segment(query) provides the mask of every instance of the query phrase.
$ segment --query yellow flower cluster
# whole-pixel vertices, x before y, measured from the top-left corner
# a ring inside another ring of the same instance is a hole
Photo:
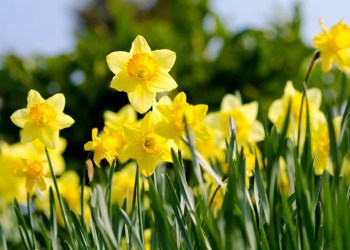
[[[49,212],[49,193],[47,187],[53,185],[52,183],[49,164],[52,164],[54,174],[63,175],[57,180],[61,190],[62,196],[74,211],[79,213],[80,209],[80,195],[79,178],[75,172],[65,172],[65,162],[62,156],[67,144],[65,139],[59,137],[59,130],[70,127],[74,122],[71,117],[63,113],[65,102],[65,98],[63,94],[56,94],[46,100],[35,90],[30,90],[28,94],[27,102],[27,108],[20,109],[12,114],[11,119],[14,124],[21,128],[21,142],[10,145],[4,142],[0,142],[0,164],[1,168],[0,183],[0,204],[5,206],[10,203],[16,198],[20,203],[24,203],[26,198],[26,193],[31,195],[35,194],[42,199],[46,201],[46,204],[37,205],[39,207],[45,207],[45,212]],[[37,192],[36,184],[40,188],[41,192]],[[40,204],[39,200],[35,201]]]
[[[114,75],[110,86],[116,90],[126,92],[130,103],[122,108],[117,113],[107,110],[104,114],[105,125],[100,132],[98,128],[92,128],[91,139],[84,144],[84,150],[93,152],[93,162],[99,167],[107,162],[110,166],[116,160],[127,165],[113,174],[111,201],[121,206],[126,198],[130,203],[135,185],[136,164],[144,176],[151,176],[158,165],[167,162],[172,162],[171,149],[179,150],[186,159],[192,157],[186,146],[188,136],[195,139],[194,144],[195,149],[202,161],[219,162],[222,167],[221,172],[227,172],[225,139],[231,138],[230,120],[232,119],[237,148],[243,155],[246,165],[245,182],[246,188],[250,189],[250,178],[254,175],[255,161],[262,162],[262,157],[257,144],[265,139],[265,131],[263,125],[257,119],[259,107],[257,102],[243,103],[239,95],[228,94],[223,97],[220,110],[208,113],[208,106],[204,104],[190,105],[184,92],[177,93],[173,99],[163,93],[160,99],[158,93],[171,91],[177,88],[177,84],[169,73],[175,62],[176,56],[174,52],[166,49],[152,51],[144,37],[138,35],[131,45],[130,52],[118,51],[113,52],[106,56],[107,65]],[[59,137],[59,130],[70,127],[75,121],[64,113],[65,99],[64,94],[57,94],[45,100],[36,90],[29,90],[27,107],[14,112],[11,117],[12,122],[21,128],[21,142],[10,145],[0,142],[0,205],[9,203],[15,198],[22,202],[25,198],[24,186],[28,193],[33,194],[38,186],[43,192],[38,194],[37,207],[47,211],[48,192],[47,187],[51,182],[47,152],[50,154],[55,173],[62,176],[57,181],[63,198],[74,212],[80,213],[80,190],[79,177],[72,171],[64,172],[65,164],[61,155],[66,147],[66,141]],[[322,97],[320,89],[311,88],[302,93],[295,89],[292,82],[288,81],[281,98],[274,101],[269,108],[267,116],[278,132],[282,131],[284,125],[287,121],[287,136],[296,144],[305,140],[307,119],[307,111],[310,122],[312,143],[311,147],[314,158],[314,171],[316,175],[321,175],[326,171],[334,173],[330,158],[329,132],[325,116],[320,109]],[[341,21],[328,31],[321,20],[322,33],[316,36],[312,44],[319,50],[323,71],[329,71],[334,63],[344,72],[350,73],[350,27]],[[290,186],[287,165],[281,157],[279,168],[278,185],[281,193],[288,194]],[[89,217],[87,201],[91,195],[89,189],[85,188],[86,193],[84,203],[87,221]],[[224,194],[224,188],[219,193],[213,203],[216,210],[218,207]],[[207,186],[213,186],[213,177],[205,173]],[[334,119],[334,127],[339,131],[341,119]],[[137,112],[143,116],[139,120]],[[190,132],[187,136],[186,125]]]

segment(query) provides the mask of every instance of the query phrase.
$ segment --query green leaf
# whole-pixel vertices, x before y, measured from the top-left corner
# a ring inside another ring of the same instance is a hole
[[[7,250],[7,244],[3,228],[1,224],[0,225],[0,243],[1,247],[3,250]]]
[[[186,224],[182,213],[179,201],[174,188],[170,180],[168,175],[165,175],[166,185],[167,188],[169,193],[169,200],[171,203],[178,224],[182,235],[186,244],[187,249],[193,249],[188,231],[186,228]]]
[[[155,189],[155,187],[153,182],[149,177],[149,184],[150,200],[152,209],[154,213],[155,225],[155,232],[157,233],[161,249],[178,249],[178,246],[176,245],[176,241],[174,237],[174,233],[167,217],[165,210],[163,206],[163,203]]]
[[[50,232],[53,249],[57,249],[57,220],[56,207],[55,200],[52,188],[50,187],[49,191],[50,195]]]
[[[77,232],[80,240],[79,242],[85,250],[86,249],[91,249],[91,248],[87,239],[88,237],[85,232],[76,214],[71,209],[70,213],[72,218],[73,224],[74,222],[75,229]]]

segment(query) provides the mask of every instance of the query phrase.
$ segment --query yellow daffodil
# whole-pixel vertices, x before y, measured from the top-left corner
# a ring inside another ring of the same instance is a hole
[[[57,146],[59,138],[59,130],[69,127],[74,123],[74,120],[69,116],[63,113],[63,111],[65,104],[65,98],[63,94],[56,94],[45,101],[38,92],[34,90],[30,90],[28,94],[27,102],[27,108],[18,110],[11,115],[11,119],[14,124],[22,129],[21,134],[21,142],[24,143],[30,142],[38,138],[46,147],[54,149]]]
[[[139,125],[135,126],[125,125],[124,130],[128,143],[125,149],[124,153],[125,157],[135,159],[143,175],[148,176],[152,175],[159,161],[172,162],[170,151],[170,144],[169,140],[156,134],[154,130],[155,128],[155,123],[152,117],[153,113],[149,112],[141,121]]]
[[[322,69],[324,72],[328,72],[332,68],[333,62],[338,66],[340,70],[344,71],[346,73],[350,73],[350,26],[348,25],[342,20],[334,26],[329,30],[325,27],[323,19],[321,19],[320,23],[323,33],[316,35],[313,41],[313,45],[318,49],[320,53]]]
[[[97,128],[92,129],[92,140],[84,144],[84,149],[87,151],[94,151],[94,156],[93,160],[99,168],[101,160],[106,159],[110,166],[114,160],[117,156],[121,156],[121,152],[123,151],[126,141],[124,134],[120,131],[116,130],[111,132],[106,126],[105,128],[99,136]]]
[[[135,123],[137,120],[137,114],[133,107],[129,104],[123,107],[116,113],[108,110],[104,112],[104,116],[105,126],[111,130],[121,130],[123,129],[123,125]]]
[[[4,168],[11,169],[16,176],[25,177],[27,191],[31,192],[35,184],[39,184],[38,185],[42,191],[46,188],[46,178],[49,177],[49,167],[45,150],[45,146],[37,139],[33,141],[25,144],[19,143],[8,145],[5,143],[1,143],[0,147],[1,151],[0,160],[1,164]],[[56,173],[61,174],[65,169],[65,163],[62,154],[66,146],[66,142],[63,138],[59,138],[56,149],[49,149],[53,166]]]
[[[0,145],[0,210],[8,204],[11,204],[15,198],[16,198],[19,203],[25,203],[26,199],[25,179],[15,175],[15,169],[22,163],[20,157],[14,157],[14,153],[20,153],[24,148],[22,145],[18,144],[14,146],[8,144],[1,140]]]
[[[173,78],[168,73],[174,64],[175,62],[176,56],[174,52],[165,49],[152,51],[151,50],[146,40],[141,36],[137,36],[135,40],[133,41],[130,53],[121,51],[112,52],[106,57],[108,66],[115,75],[112,80],[111,87],[119,91],[123,91],[128,93],[128,97],[131,104],[137,112],[144,113],[149,110],[155,101],[156,93],[160,92],[169,91],[175,89],[177,85]]]
[[[221,108],[219,112],[215,112],[208,114],[206,119],[206,123],[211,127],[216,130],[219,135],[221,143],[220,147],[223,148],[225,147],[224,141],[225,142],[224,138],[230,138],[230,131],[229,126],[230,116],[233,120],[236,128],[236,141],[239,146],[245,145],[251,143],[255,143],[263,140],[265,135],[263,126],[260,122],[256,120],[258,112],[258,102],[253,102],[246,104],[242,104],[242,101],[237,96],[230,94],[226,94],[221,103]]]
[[[74,211],[76,214],[81,215],[81,192],[80,179],[78,175],[75,171],[70,170],[64,173],[58,180],[58,186],[62,197],[67,203],[70,209]],[[88,201],[91,197],[91,193],[89,188],[86,185],[84,188],[84,218],[88,223],[90,219],[90,211]],[[63,225],[63,220],[62,223]]]
[[[114,204],[118,204],[119,207],[122,207],[125,199],[128,198],[128,209],[131,209],[131,206],[133,198],[133,194],[135,185],[136,165],[133,161],[121,169],[120,171],[114,173],[112,181],[113,179],[111,194],[112,192],[111,199],[112,203]]]
[[[207,112],[208,106],[203,104],[195,105],[188,104],[186,100],[186,95],[184,92],[180,92],[174,99],[172,103],[169,103],[169,100],[162,102],[157,104],[154,111],[158,121],[156,132],[162,136],[166,138],[173,139],[180,150],[184,149],[184,145],[181,138],[181,135],[185,135],[185,118],[190,130],[190,131],[194,133],[194,137],[199,141],[208,140],[210,139],[210,133],[208,128],[204,125],[204,121]]]
[[[314,171],[316,175],[322,175],[326,171],[333,175],[333,168],[332,163],[330,157],[330,142],[328,126],[327,122],[323,118],[322,120],[318,119],[312,124],[311,128],[312,150],[313,155],[315,155],[314,166]],[[336,131],[340,131],[341,121],[341,117],[338,117],[333,120],[333,125]],[[335,134],[338,135],[338,133]]]
[[[288,137],[292,138],[296,144],[298,137],[297,139],[299,125],[299,121],[301,112],[302,112],[302,128],[305,128],[306,124],[306,100],[304,100],[303,105],[303,109],[301,110],[302,97],[302,93],[294,89],[292,82],[288,81],[285,87],[283,96],[279,99],[275,100],[271,105],[268,111],[268,117],[270,120],[276,127],[279,132],[281,132],[285,121],[288,109],[290,103],[290,114],[287,135]],[[308,108],[311,125],[316,118],[325,120],[325,117],[319,109],[321,104],[321,91],[316,88],[311,88],[306,91],[306,94],[308,102]],[[302,130],[303,135],[305,130]]]

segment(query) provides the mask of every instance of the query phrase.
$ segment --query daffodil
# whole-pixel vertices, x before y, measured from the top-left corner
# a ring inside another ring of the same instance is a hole
[[[127,205],[130,210],[133,198],[133,194],[135,186],[136,165],[133,161],[127,165],[123,167],[120,171],[113,173],[112,184],[111,196],[111,200],[113,204],[118,204],[119,207],[122,207],[125,199],[127,198],[128,199],[128,203]]]
[[[24,147],[19,144],[15,146],[9,145],[2,140],[0,143],[0,203],[0,209],[7,205],[12,203],[15,197],[19,203],[25,203],[26,199],[25,179],[15,175],[15,169],[22,163],[20,157],[14,157],[15,152],[19,153]]]
[[[116,113],[107,109],[104,113],[104,116],[105,126],[111,130],[123,130],[123,125],[135,123],[137,120],[137,114],[133,107],[129,104],[124,106]]]
[[[26,177],[21,179],[25,180],[25,184],[27,191],[31,193],[35,184],[39,186],[41,190],[46,189],[46,183],[49,176],[49,167],[45,150],[45,146],[37,139],[28,143],[17,143],[9,145],[4,142],[0,144],[0,151],[1,149],[0,160],[1,166],[5,169],[10,169],[12,173],[19,177]],[[51,154],[51,159],[55,172],[61,174],[65,169],[65,163],[62,154],[65,148],[66,144],[65,140],[60,137],[56,149],[49,149],[49,153]],[[14,185],[12,190],[16,190]]]
[[[221,103],[221,107],[220,111],[207,114],[206,122],[210,127],[216,130],[220,137],[222,142],[220,146],[221,148],[225,147],[224,142],[225,142],[224,138],[230,138],[230,131],[229,126],[230,118],[231,116],[235,124],[236,132],[236,140],[238,145],[241,146],[246,145],[250,143],[255,143],[263,140],[265,136],[264,129],[261,123],[256,120],[258,112],[258,102],[252,102],[247,104],[243,104],[239,97],[231,94],[226,94]]]
[[[176,56],[174,52],[166,49],[152,51],[144,37],[138,35],[134,41],[133,41],[130,53],[121,51],[112,52],[106,57],[108,66],[115,75],[112,80],[111,87],[119,91],[123,91],[128,93],[128,97],[131,104],[137,112],[144,113],[150,109],[156,99],[156,93],[161,92],[170,91],[176,88],[177,85],[173,78],[168,74],[175,62]]]
[[[325,120],[325,117],[319,109],[321,104],[322,95],[320,90],[316,88],[311,88],[306,91],[307,101],[305,99],[303,103],[303,107],[301,110],[302,100],[302,93],[296,90],[293,86],[292,82],[288,81],[284,89],[284,93],[282,98],[278,99],[273,102],[269,108],[268,113],[268,117],[270,120],[276,127],[279,132],[281,132],[287,115],[288,107],[290,104],[290,115],[288,121],[289,122],[288,127],[287,136],[293,139],[296,144],[298,133],[300,116],[302,113],[301,122],[302,128],[305,128],[306,124],[306,103],[308,103],[308,109],[310,121],[311,125],[316,118]],[[303,136],[305,130],[301,130]]]
[[[100,162],[105,158],[111,166],[113,161],[118,156],[122,156],[121,153],[124,148],[126,141],[124,134],[120,131],[116,130],[111,132],[106,126],[99,136],[98,133],[98,129],[93,127],[92,132],[92,140],[84,144],[84,149],[87,151],[94,151],[94,156],[93,160],[98,167],[100,167]]]
[[[204,121],[207,112],[208,106],[203,104],[195,105],[188,104],[186,100],[186,95],[184,92],[180,92],[174,99],[172,103],[168,101],[161,102],[157,104],[154,111],[158,121],[156,132],[162,136],[171,139],[173,139],[180,150],[184,149],[184,145],[182,141],[181,136],[186,134],[185,129],[185,118],[191,132],[193,132],[196,139],[200,141],[206,140],[210,140],[210,132],[208,128],[204,125]]]
[[[312,152],[315,156],[314,165],[314,173],[317,175],[322,175],[326,171],[333,175],[333,169],[332,162],[330,156],[330,140],[328,126],[326,120],[322,119],[318,119],[312,124],[311,128]],[[337,132],[340,130],[341,122],[341,117],[338,117],[333,120],[333,126]],[[335,134],[338,135],[338,133]]]
[[[59,130],[69,127],[74,123],[74,120],[69,116],[63,113],[63,111],[65,104],[65,98],[63,94],[56,94],[45,101],[38,92],[34,90],[29,90],[27,101],[27,108],[19,109],[11,115],[11,119],[14,124],[22,129],[21,134],[21,142],[24,143],[30,142],[38,138],[46,147],[54,149],[57,145],[59,140]]]
[[[69,206],[69,208],[79,215],[81,214],[81,188],[79,175],[75,171],[69,170],[60,177],[57,182],[62,198],[66,201]],[[88,202],[91,197],[91,192],[89,187],[85,186],[84,189],[84,217],[87,222],[90,220],[90,211],[89,207]],[[63,225],[63,219],[62,222]],[[62,213],[57,213],[60,214]]]
[[[152,175],[159,161],[168,162],[172,162],[170,151],[170,144],[169,140],[155,133],[155,122],[152,117],[153,113],[149,112],[141,121],[139,125],[135,126],[125,125],[124,130],[128,143],[125,149],[124,153],[125,157],[135,159],[143,175],[148,176]]]
[[[346,73],[350,73],[350,26],[348,25],[342,20],[335,25],[329,30],[325,27],[323,19],[321,19],[320,23],[323,33],[316,35],[313,41],[313,45],[319,50],[320,54],[322,69],[324,72],[328,72],[332,67],[334,62],[340,69]]]

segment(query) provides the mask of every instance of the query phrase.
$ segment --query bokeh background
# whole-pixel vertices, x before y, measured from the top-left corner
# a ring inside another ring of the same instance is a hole
[[[13,0],[0,2],[0,139],[12,143],[19,140],[19,129],[11,123],[9,116],[16,110],[26,105],[26,97],[29,89],[36,89],[46,98],[58,92],[64,93],[67,102],[65,112],[74,118],[76,122],[74,126],[61,132],[62,136],[68,139],[68,145],[65,156],[69,168],[77,169],[82,166],[87,155],[82,145],[91,138],[91,129],[95,127],[103,128],[103,111],[108,110],[116,111],[128,102],[125,93],[120,93],[108,87],[113,76],[106,64],[105,56],[112,51],[119,50],[129,51],[131,43],[138,33],[143,35],[149,43],[152,49],[171,49],[177,53],[176,63],[170,74],[178,81],[179,88],[169,94],[173,96],[179,91],[186,91],[189,102],[194,104],[207,103],[210,111],[218,110],[222,97],[227,93],[240,92],[245,103],[257,99],[260,104],[260,120],[267,126],[266,114],[269,104],[281,95],[286,81],[291,79],[299,90],[314,52],[311,44],[313,36],[321,31],[318,20],[323,17],[328,28],[343,18],[349,23],[350,0],[307,0],[303,1],[283,0],[248,0],[244,1],[226,0],[80,0],[73,1],[67,0],[54,1],[38,0]],[[320,68],[317,66],[311,76],[310,87],[321,87],[327,103],[338,99],[337,93],[349,95],[348,87],[336,93],[333,89],[338,82],[339,73],[320,74]]]

